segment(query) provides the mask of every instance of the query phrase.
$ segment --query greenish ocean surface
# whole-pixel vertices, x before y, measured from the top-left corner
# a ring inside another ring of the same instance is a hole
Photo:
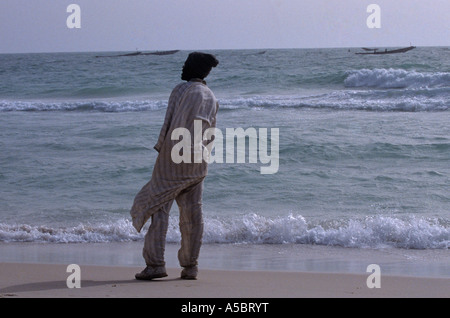
[[[259,171],[263,163],[214,163],[210,165],[204,192],[205,245],[234,244],[325,246],[365,249],[449,250],[450,239],[450,49],[446,47],[426,47],[401,54],[373,56],[355,55],[356,49],[233,50],[210,51],[221,61],[206,80],[219,101],[218,128],[279,128],[279,168],[275,174],[263,175]],[[67,243],[109,243],[143,241],[143,234],[136,233],[130,222],[129,210],[135,195],[150,178],[156,154],[153,148],[163,121],[169,93],[180,81],[181,68],[189,52],[181,51],[173,55],[97,58],[101,53],[0,54],[0,242]],[[168,236],[168,243],[179,243],[177,209],[174,204]]]

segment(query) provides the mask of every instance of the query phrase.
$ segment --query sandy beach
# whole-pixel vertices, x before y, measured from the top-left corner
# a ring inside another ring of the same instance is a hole
[[[133,275],[141,269],[136,267],[80,266],[81,288],[68,288],[67,280],[70,275],[67,271],[67,265],[50,264],[0,263],[0,298],[53,298],[83,298],[87,297],[148,298],[278,298],[323,297],[327,298],[344,297],[402,297],[433,297],[446,298],[450,297],[450,279],[444,278],[405,277],[399,276],[383,276],[381,280],[381,288],[368,289],[366,282],[368,276],[356,274],[259,271],[241,271],[201,270],[198,281],[187,281],[179,279],[179,269],[172,268],[168,269],[168,278],[151,281],[136,281]]]
[[[443,250],[425,251],[413,251],[389,249],[383,250],[367,250],[295,245],[280,246],[236,245],[205,245],[200,258],[200,270],[198,280],[194,281],[181,280],[176,253],[179,246],[175,244],[167,244],[166,251],[168,277],[152,281],[137,281],[133,276],[144,268],[141,252],[141,242],[110,244],[48,244],[8,243],[0,244],[0,298],[69,298],[73,297],[87,298],[92,297],[105,298],[298,298],[321,297],[330,298],[343,297],[347,298],[414,297],[450,298],[450,278],[448,274],[448,252]],[[367,288],[367,278],[372,274],[365,271],[369,264],[379,264],[381,268],[380,288]],[[80,264],[80,288],[68,288],[67,281],[72,272],[67,272],[68,264]]]

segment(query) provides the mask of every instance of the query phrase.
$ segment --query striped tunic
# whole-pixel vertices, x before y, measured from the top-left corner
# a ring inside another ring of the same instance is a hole
[[[199,163],[194,163],[194,150],[192,154],[191,163],[174,163],[171,156],[173,147],[181,140],[172,140],[171,136],[174,129],[179,128],[186,128],[191,133],[191,148],[194,149],[194,120],[202,120],[202,136],[206,129],[215,127],[218,108],[218,103],[212,91],[206,86],[206,82],[199,79],[194,80],[177,85],[172,92],[169,101],[164,122],[157,143],[153,148],[159,152],[153,171],[151,179],[137,194],[130,212],[135,229],[139,232],[150,217],[167,203],[175,199],[181,191],[202,181],[207,176],[207,163],[204,159]],[[202,149],[206,145],[202,144]]]

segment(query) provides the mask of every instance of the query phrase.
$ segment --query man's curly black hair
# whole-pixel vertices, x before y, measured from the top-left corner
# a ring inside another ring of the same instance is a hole
[[[213,67],[216,67],[219,63],[219,62],[214,55],[205,53],[198,52],[190,53],[183,67],[181,79],[188,81],[194,78],[198,78],[202,80],[207,77]]]

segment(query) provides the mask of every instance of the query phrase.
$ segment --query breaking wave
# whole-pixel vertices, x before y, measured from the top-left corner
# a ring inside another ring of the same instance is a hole
[[[392,111],[423,112],[448,111],[450,107],[449,101],[450,93],[447,89],[429,91],[411,92],[400,91],[392,92],[381,90],[376,91],[370,90],[342,90],[323,94],[307,96],[263,96],[241,97],[219,100],[221,110],[231,111],[240,109],[283,108],[345,110],[360,110],[380,112]],[[42,102],[20,101],[0,101],[0,112],[34,112],[57,111],[82,111],[118,113],[123,112],[139,112],[165,109],[168,101],[162,100],[147,100],[145,101],[87,101],[65,102]]]
[[[221,109],[225,109],[232,110],[250,108],[294,108],[340,110],[359,110],[379,112],[429,112],[448,111],[450,108],[449,97],[450,99],[450,89],[444,88],[440,89],[417,91],[409,91],[367,90],[339,90],[322,94],[307,96],[262,96],[220,100]]]
[[[382,112],[387,111],[404,111],[411,112],[434,111],[448,111],[450,107],[450,72],[433,72],[429,73],[396,69],[362,69],[349,71],[341,80],[342,88],[329,88],[323,93],[323,84],[318,86],[322,91],[306,95],[299,93],[303,85],[298,83],[299,95],[292,89],[289,94],[276,94],[229,95],[219,96],[219,102],[222,110],[236,110],[250,108],[305,108],[339,110],[361,110]],[[11,111],[83,111],[106,112],[134,112],[164,109],[167,107],[167,99],[151,98],[146,99],[142,97],[132,101],[126,97],[116,99],[90,99],[55,101],[49,100],[0,100],[0,112]]]
[[[440,219],[428,219],[415,217],[399,218],[388,216],[378,216],[347,220],[331,220],[317,224],[307,221],[302,215],[291,215],[283,217],[270,218],[255,214],[248,214],[232,220],[205,218],[205,230],[203,240],[205,244],[219,243],[226,244],[306,244],[360,248],[376,248],[391,247],[409,249],[448,249],[450,245],[450,229],[448,221]],[[23,224],[17,225],[0,224],[0,242],[34,242],[57,243],[98,243],[139,241],[143,240],[145,229],[139,235],[128,220],[123,219],[104,225],[92,225],[82,224],[69,228],[57,228],[42,226],[35,226]],[[172,216],[167,237],[168,243],[178,243],[180,239],[177,217]]]
[[[450,73],[446,72],[423,73],[415,71],[410,71],[399,69],[394,69],[363,69],[350,72],[349,76],[345,79],[344,83],[346,87],[364,87],[385,89],[390,88],[396,89],[405,88],[435,88],[450,87]]]
[[[5,100],[0,102],[0,110],[5,112],[10,111],[86,111],[109,112],[122,112],[141,111],[154,110],[164,108],[167,106],[167,101],[155,100],[147,100],[125,101],[116,100],[116,101],[111,100],[79,101],[65,101],[61,102],[53,101],[9,101]]]

